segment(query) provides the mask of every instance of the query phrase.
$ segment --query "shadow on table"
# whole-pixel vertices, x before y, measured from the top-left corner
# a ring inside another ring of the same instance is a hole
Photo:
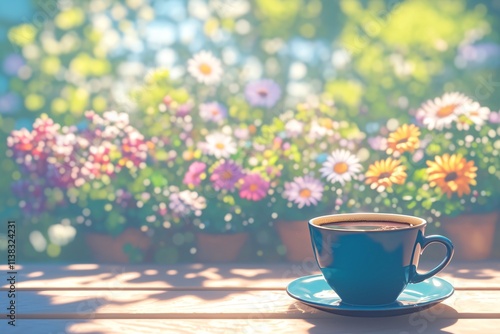
[[[492,273],[500,268],[500,261],[498,261],[496,267],[490,266],[495,263],[490,260],[489,262],[483,261],[476,261],[472,263],[468,262],[459,262],[450,268],[447,269],[446,272],[456,278],[460,278],[474,280],[484,280],[491,279],[495,277]]]
[[[309,331],[309,333],[325,333],[325,329],[330,333],[371,333],[390,334],[451,333],[444,329],[450,326],[457,322],[458,314],[455,309],[447,305],[440,304],[436,306],[424,310],[403,316],[370,318],[366,317],[350,317],[331,314],[331,317],[325,312],[326,318],[305,319],[306,321],[314,325]]]
[[[296,274],[305,274],[309,272],[292,272],[292,264],[284,266],[279,270],[253,265],[226,265],[218,267],[217,264],[198,264],[173,266],[145,265],[108,265],[86,264],[71,264],[67,265],[31,265],[28,271],[20,266],[18,277],[19,288],[18,314],[41,314],[50,318],[95,319],[104,314],[111,315],[120,314],[123,309],[142,310],[146,313],[155,317],[166,311],[161,308],[168,301],[169,309],[177,312],[188,313],[205,310],[201,300],[214,301],[221,307],[231,307],[235,302],[232,298],[232,294],[239,294],[250,289],[259,290],[273,290],[269,285],[276,284],[276,278],[288,278]],[[2,301],[0,315],[5,318],[6,306]],[[58,330],[45,333],[59,333]],[[8,289],[5,284],[1,290]]]
[[[311,262],[307,265],[289,264],[282,264],[275,266],[264,266],[257,264],[190,264],[170,266],[166,265],[109,265],[103,264],[35,265],[29,267],[30,272],[25,272],[24,269],[19,270],[19,280],[24,288],[39,287],[43,286],[48,289],[97,289],[129,289],[170,288],[174,287],[183,288],[233,288],[266,287],[275,289],[277,280],[282,279],[290,279],[318,272],[316,265]]]
[[[471,261],[453,261],[441,272],[456,278],[474,280],[485,280],[492,279],[497,276],[500,266],[500,261],[489,260]],[[435,267],[440,261],[435,259],[434,260],[422,262],[419,266],[419,272],[425,272]],[[440,272],[438,276],[442,275]]]

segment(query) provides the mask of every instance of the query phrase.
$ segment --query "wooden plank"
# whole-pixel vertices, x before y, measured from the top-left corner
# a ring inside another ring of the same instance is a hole
[[[316,265],[312,260],[301,263],[259,264],[219,264],[163,265],[109,265],[87,264],[57,265],[24,265],[18,271],[16,288],[21,289],[134,289],[155,290],[174,289],[183,290],[204,288],[241,289],[266,289],[270,290],[283,289],[292,280],[298,277],[314,273],[318,273]],[[458,289],[500,289],[500,261],[475,261],[473,262],[457,262],[450,265],[442,272],[438,276],[446,279]],[[0,289],[4,290],[9,287],[4,283],[7,274],[5,266],[0,266],[0,280],[2,285]],[[421,265],[423,271],[433,266],[430,262]]]
[[[500,319],[447,319],[419,318],[411,319],[406,316],[386,318],[354,318],[335,316],[322,319],[238,319],[230,320],[226,319],[158,320],[119,319],[99,320],[33,320],[19,319],[15,328],[7,327],[5,321],[0,322],[0,332],[14,334],[35,334],[39,333],[50,334],[75,333],[81,334],[168,333],[174,333],[178,334],[191,333],[203,334],[210,333],[226,334],[243,333],[260,333],[264,334],[273,333],[356,333],[391,334],[454,333],[468,334],[470,333],[497,334],[500,323]]]
[[[269,319],[292,318],[328,318],[330,314],[305,305],[288,296],[285,291],[143,291],[102,290],[98,291],[51,291],[25,291],[16,293],[17,317],[22,318],[53,318],[88,319],[99,318],[108,319],[117,318],[184,319],[203,318],[217,318],[228,319],[249,316]],[[500,318],[500,291],[456,291],[454,296],[428,310],[440,318]],[[0,318],[5,319],[7,299],[3,298],[0,302]]]

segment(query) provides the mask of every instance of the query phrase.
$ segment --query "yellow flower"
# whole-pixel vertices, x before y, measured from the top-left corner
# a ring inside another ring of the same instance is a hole
[[[457,193],[460,198],[464,194],[470,194],[470,185],[476,185],[477,168],[474,164],[474,161],[468,161],[459,154],[448,155],[450,154],[445,154],[442,156],[436,156],[434,161],[427,161],[427,173],[430,186],[434,187],[438,186],[450,199],[452,193]]]
[[[397,129],[389,135],[387,142],[388,147],[386,152],[388,154],[409,152],[413,152],[419,147],[420,143],[419,139],[420,131],[418,127],[412,124],[404,124]]]
[[[385,159],[387,160],[380,160],[369,166],[368,170],[365,175],[366,177],[366,183],[369,184],[372,189],[378,188],[379,191],[383,191],[385,188],[389,188],[394,184],[402,184],[405,182],[407,175],[405,171],[407,167],[401,165],[401,161],[390,158]]]

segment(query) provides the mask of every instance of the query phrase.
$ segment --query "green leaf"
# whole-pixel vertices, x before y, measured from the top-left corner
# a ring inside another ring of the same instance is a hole
[[[168,159],[169,157],[168,153],[164,151],[157,151],[155,155],[157,160],[162,161],[164,161]]]
[[[426,210],[430,210],[432,206],[433,202],[431,201],[433,200],[427,199],[422,202],[422,208],[423,206]]]
[[[162,173],[158,171],[153,174],[150,179],[151,182],[154,187],[159,187],[164,186],[167,184],[167,180],[166,179],[162,174]]]
[[[416,207],[417,203],[416,201],[411,201],[413,202],[410,202],[407,206],[408,209],[412,209]]]

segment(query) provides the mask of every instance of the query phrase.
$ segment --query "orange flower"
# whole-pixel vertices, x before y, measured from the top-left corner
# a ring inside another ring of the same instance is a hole
[[[390,158],[385,159],[387,160],[380,160],[369,166],[368,170],[365,175],[366,177],[366,183],[369,184],[372,189],[379,188],[379,191],[383,191],[385,188],[389,188],[394,184],[402,184],[405,182],[407,175],[405,171],[407,167],[401,165],[401,161]]]
[[[419,147],[420,143],[419,139],[420,131],[418,127],[412,124],[404,124],[397,129],[389,135],[387,142],[388,147],[386,152],[388,154],[409,152],[413,152]]]
[[[470,185],[476,185],[476,173],[478,167],[474,166],[474,161],[468,161],[459,154],[448,155],[450,154],[445,154],[442,156],[436,156],[434,161],[427,161],[427,173],[430,186],[434,187],[438,186],[450,199],[452,193],[458,193],[459,198],[464,194],[470,194]]]

